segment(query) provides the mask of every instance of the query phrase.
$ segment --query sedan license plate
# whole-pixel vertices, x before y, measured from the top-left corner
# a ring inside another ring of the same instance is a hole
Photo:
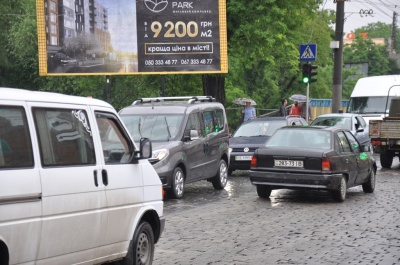
[[[278,167],[303,167],[303,161],[289,160],[275,160],[275,166]]]
[[[252,156],[235,156],[235,160],[240,161],[248,161],[252,160]]]

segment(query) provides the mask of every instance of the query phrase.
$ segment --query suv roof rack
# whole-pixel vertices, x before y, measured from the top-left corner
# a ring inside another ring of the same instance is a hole
[[[217,100],[211,96],[184,96],[180,97],[164,97],[144,98],[139,98],[134,101],[133,101],[132,105],[136,105],[146,103],[150,103],[170,101],[180,101],[187,100],[188,105],[189,104],[193,104],[196,102],[214,102]]]

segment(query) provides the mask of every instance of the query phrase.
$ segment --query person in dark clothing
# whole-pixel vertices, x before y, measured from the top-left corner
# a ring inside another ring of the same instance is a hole
[[[287,105],[287,101],[286,99],[282,99],[280,109],[280,116],[286,117],[287,115],[286,107]]]

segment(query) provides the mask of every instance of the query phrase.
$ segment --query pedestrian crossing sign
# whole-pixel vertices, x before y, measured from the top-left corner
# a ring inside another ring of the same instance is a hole
[[[304,45],[300,45],[300,61],[316,61],[317,53],[317,45],[315,44],[306,44]]]

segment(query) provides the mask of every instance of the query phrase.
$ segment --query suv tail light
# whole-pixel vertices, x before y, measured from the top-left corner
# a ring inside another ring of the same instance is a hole
[[[322,171],[331,171],[331,167],[330,162],[328,159],[329,158],[323,158],[322,161]]]

